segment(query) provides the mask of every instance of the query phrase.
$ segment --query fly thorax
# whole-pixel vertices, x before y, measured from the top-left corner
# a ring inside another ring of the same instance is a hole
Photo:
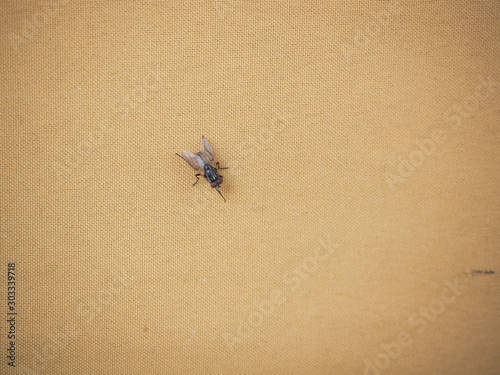
[[[204,165],[204,176],[207,180],[207,181],[211,183],[215,182],[219,179],[219,175],[217,171],[214,167],[207,163],[207,164]]]

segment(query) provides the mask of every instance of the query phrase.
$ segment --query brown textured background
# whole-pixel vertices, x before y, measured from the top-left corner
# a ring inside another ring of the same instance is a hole
[[[500,132],[500,4],[496,1],[196,1],[38,1],[3,0],[0,5],[1,94],[0,233],[2,280],[6,280],[7,262],[17,262],[17,368],[11,370],[3,353],[0,360],[1,374],[500,374],[500,290],[498,274],[473,274],[473,270],[500,270]],[[227,166],[223,188],[227,204],[203,181],[193,188],[194,172],[173,154],[182,150],[198,151],[202,134],[209,138],[222,165]],[[1,285],[1,352],[6,353],[6,281]]]

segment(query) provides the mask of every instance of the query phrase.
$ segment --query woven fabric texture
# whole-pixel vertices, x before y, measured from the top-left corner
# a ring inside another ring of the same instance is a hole
[[[500,374],[500,327],[500,177],[500,3],[496,1],[296,1],[292,0],[124,1],[2,1],[0,5],[1,129],[0,172],[1,374]],[[193,187],[195,171],[174,153],[200,151],[202,135],[209,139],[223,170],[222,198],[203,178]],[[8,294],[8,265],[14,263],[15,294]],[[8,296],[15,295],[15,310],[8,310]]]

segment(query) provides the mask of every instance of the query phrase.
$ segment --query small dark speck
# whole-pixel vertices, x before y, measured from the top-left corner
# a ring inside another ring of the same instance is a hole
[[[471,272],[475,274],[488,274],[490,275],[498,273],[496,272],[498,271],[490,270],[472,270]]]

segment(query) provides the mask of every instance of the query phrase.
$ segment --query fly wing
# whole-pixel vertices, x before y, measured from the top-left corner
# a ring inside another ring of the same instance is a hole
[[[199,154],[208,163],[212,163],[215,159],[213,149],[209,141],[203,135],[202,137],[203,151],[202,150]]]
[[[198,154],[194,154],[190,152],[187,151],[183,151],[183,155],[182,156],[178,154],[177,155],[184,159],[193,169],[198,170],[203,170],[204,163],[202,159]]]

